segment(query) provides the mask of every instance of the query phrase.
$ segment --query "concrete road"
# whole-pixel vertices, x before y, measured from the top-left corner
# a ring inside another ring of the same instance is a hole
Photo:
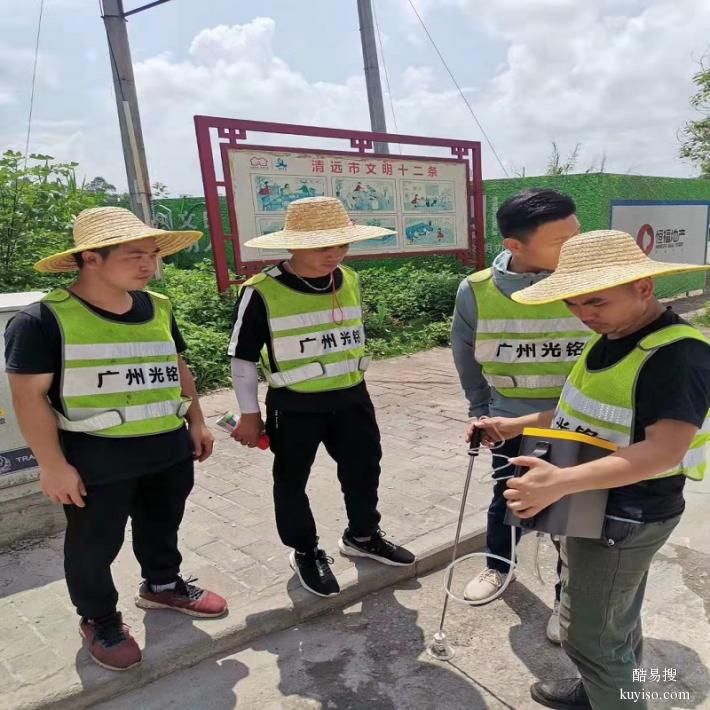
[[[541,547],[541,565],[546,585],[536,579],[533,566],[535,538],[527,535],[520,544],[521,566],[518,580],[510,586],[503,599],[478,609],[450,603],[446,629],[457,654],[450,663],[430,660],[424,649],[437,628],[442,600],[443,570],[369,596],[358,603],[283,632],[264,637],[232,655],[211,659],[96,707],[101,710],[189,710],[263,710],[320,708],[338,710],[457,710],[534,708],[528,688],[537,679],[569,676],[575,671],[563,652],[545,639],[544,632],[552,601],[553,549],[546,541]],[[710,708],[710,582],[708,578],[710,543],[710,519],[706,514],[710,484],[689,488],[689,508],[683,525],[656,559],[649,582],[644,618],[646,637],[646,691],[675,694],[676,701],[652,701],[651,708]],[[481,568],[480,558],[464,562],[455,574],[454,591],[460,594],[465,580]],[[674,669],[675,680],[671,682],[669,669]]]

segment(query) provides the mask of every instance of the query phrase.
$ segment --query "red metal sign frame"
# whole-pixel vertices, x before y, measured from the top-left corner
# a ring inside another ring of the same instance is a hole
[[[478,269],[485,267],[483,195],[480,142],[328,128],[206,116],[194,116],[199,157],[218,289],[221,293],[274,261],[242,261],[241,256],[229,155],[231,149],[284,151],[308,153],[351,155],[361,157],[365,155],[396,160],[427,160],[463,162],[467,169],[468,249],[459,249],[395,252],[349,256],[348,260],[397,258],[445,254],[452,255],[469,265],[475,263]],[[341,139],[349,142],[350,149],[332,150],[246,143],[248,131],[263,133]],[[449,148],[454,158],[446,158],[419,155],[379,154],[373,152],[375,142]],[[220,208],[220,196],[226,197],[229,230],[225,229]],[[227,250],[230,245],[233,251],[237,275],[234,279],[230,274]],[[222,177],[218,179],[217,164],[213,150],[213,139],[217,140]]]

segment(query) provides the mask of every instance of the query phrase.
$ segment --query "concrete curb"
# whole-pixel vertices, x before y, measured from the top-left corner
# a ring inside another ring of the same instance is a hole
[[[176,631],[175,646],[169,642],[146,648],[142,666],[125,673],[96,672],[82,679],[82,683],[57,691],[57,679],[49,678],[42,702],[35,701],[39,690],[35,685],[32,694],[35,699],[22,698],[22,691],[7,698],[15,710],[80,710],[146,685],[160,678],[220,654],[231,653],[268,634],[294,627],[306,620],[349,605],[372,593],[407,579],[415,578],[446,564],[451,560],[455,525],[448,525],[417,538],[406,545],[418,556],[416,564],[409,567],[389,567],[370,560],[354,560],[355,566],[339,574],[342,593],[335,597],[324,599],[318,598],[298,586],[264,597],[248,607],[240,608],[238,619],[235,612],[221,620],[213,620],[195,630],[194,638],[185,638],[185,624],[167,630],[167,634]],[[464,522],[457,556],[485,549],[485,527]],[[233,605],[238,605],[238,600],[232,600]],[[182,638],[176,637],[182,630]]]

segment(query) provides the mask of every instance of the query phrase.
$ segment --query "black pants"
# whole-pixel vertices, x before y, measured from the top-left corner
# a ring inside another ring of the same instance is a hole
[[[377,510],[381,452],[379,431],[372,402],[366,402],[327,412],[295,412],[267,409],[266,428],[274,455],[273,469],[275,514],[278,531],[283,544],[299,551],[311,550],[317,545],[318,537],[306,490],[309,474],[319,446],[323,442],[328,453],[337,462],[337,473],[344,496],[350,531],[356,537],[367,537],[377,530],[380,518]]]
[[[82,508],[72,505],[64,505],[67,524],[64,548],[65,558],[64,564],[66,580],[71,600],[82,617],[97,618],[115,611],[118,595],[111,574],[111,565],[123,544],[127,519],[131,518],[134,555],[140,564],[142,577],[153,584],[170,583],[176,579],[182,559],[178,549],[178,529],[182,520],[186,500],[194,481],[194,465],[191,459],[164,471],[114,483],[87,486],[86,506]]]
[[[511,529],[504,521],[507,509],[507,502],[503,494],[507,487],[507,479],[494,482],[493,496],[488,510],[486,539],[488,552],[509,559],[511,555]],[[504,465],[507,460],[502,456],[513,457],[518,455],[522,436],[507,441],[501,446],[493,451],[493,467],[497,468]],[[497,559],[487,558],[487,566],[507,575],[510,565]],[[555,599],[560,600],[561,585],[559,581],[561,569],[561,560],[559,554],[559,543],[553,541],[558,552],[557,565],[557,575],[555,587]],[[510,464],[495,474],[496,478],[509,476],[513,474],[515,468]],[[520,540],[521,528],[515,527],[516,543]]]

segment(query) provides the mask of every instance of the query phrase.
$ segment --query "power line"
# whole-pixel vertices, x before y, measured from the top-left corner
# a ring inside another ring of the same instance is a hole
[[[24,164],[26,169],[28,157],[31,131],[31,126],[33,109],[35,90],[38,60],[39,45],[44,5],[44,0],[40,0],[40,9],[37,27],[34,56],[33,70],[32,74],[30,99],[28,116],[28,120],[24,158]]]
[[[509,177],[508,172],[488,136],[455,78],[418,11],[415,6],[413,0],[408,0],[410,6],[418,19],[431,43],[439,57],[443,65],[460,94],[463,100],[499,164],[505,175]]]
[[[399,133],[393,99],[385,57],[378,21],[376,8],[376,4],[373,0],[372,6],[373,10],[374,23],[376,29],[385,78],[386,85],[395,131],[395,133]],[[402,145],[398,142],[399,151],[402,155]]]

